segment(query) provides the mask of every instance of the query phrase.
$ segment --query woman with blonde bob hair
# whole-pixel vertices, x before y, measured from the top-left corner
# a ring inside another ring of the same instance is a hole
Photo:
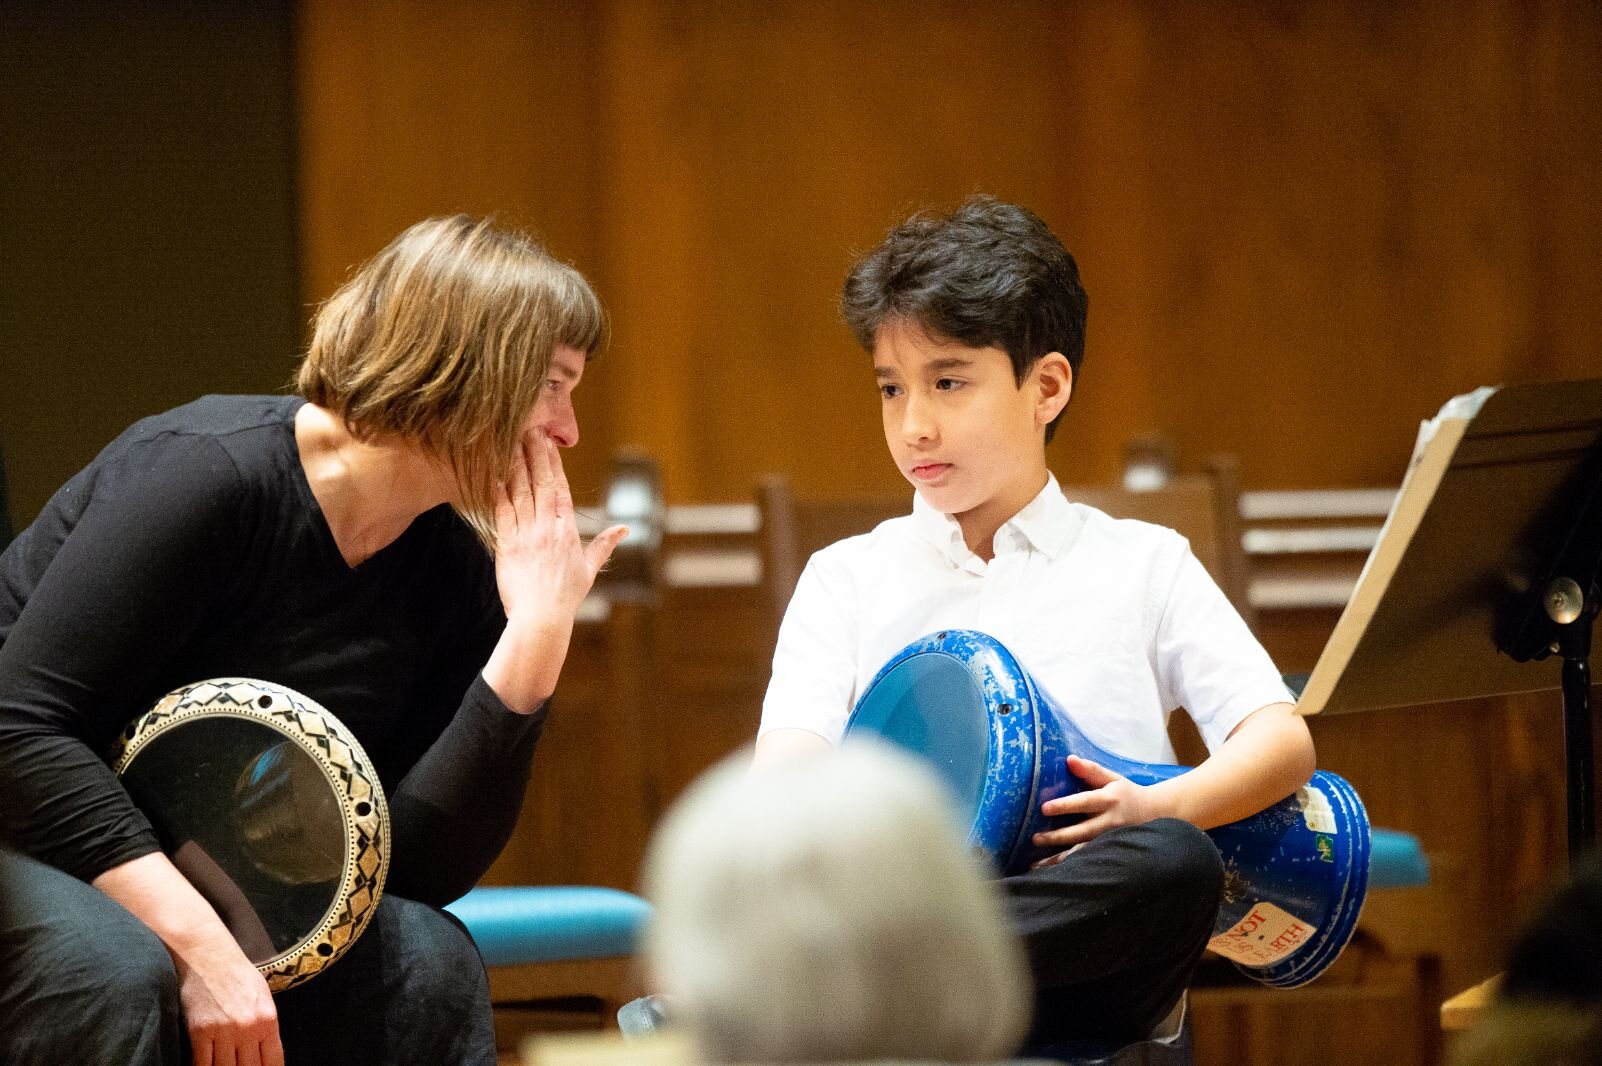
[[[209,396],[134,424],[63,488],[0,558],[0,1061],[12,1064],[79,1062],[234,1064],[329,1063],[495,1063],[494,1037],[484,971],[466,931],[438,909],[477,881],[512,832],[580,601],[625,530],[617,526],[582,544],[558,451],[579,440],[571,393],[605,334],[602,308],[584,278],[528,237],[481,219],[459,216],[426,220],[402,233],[321,306],[293,396]],[[156,835],[99,756],[106,743],[164,692],[212,676],[254,677],[291,687],[332,710],[362,743],[390,799],[391,863],[387,889],[361,941],[316,980],[274,996],[216,914],[161,851]]]
[[[645,889],[657,908],[645,942],[647,963],[673,1023],[687,1030],[704,1060],[714,1063],[978,1062],[998,1059],[1014,1051],[1024,1034],[1032,1002],[1020,947],[1013,941],[992,885],[964,843],[950,798],[930,770],[890,748],[865,740],[752,775],[740,756],[707,774],[673,807],[655,837],[646,862]]]

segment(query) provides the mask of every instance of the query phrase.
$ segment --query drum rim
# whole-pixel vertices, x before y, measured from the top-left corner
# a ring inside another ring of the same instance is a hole
[[[345,857],[340,883],[329,905],[313,928],[290,948],[257,965],[274,993],[310,980],[340,958],[366,929],[382,895],[390,861],[387,800],[370,759],[358,740],[332,713],[308,696],[282,685],[253,678],[217,677],[188,684],[170,692],[120,733],[111,755],[111,768],[119,777],[153,739],[181,723],[202,717],[233,717],[257,722],[286,737],[312,758],[335,791],[345,836]],[[311,715],[329,739],[349,749],[351,760],[339,767],[322,744],[300,724],[300,715]],[[261,695],[281,698],[288,707],[262,708],[256,704]],[[234,690],[253,689],[256,695],[242,701]],[[371,806],[368,815],[357,814],[356,805],[365,801]],[[364,784],[367,794],[361,795],[352,780]]]
[[[1325,931],[1306,946],[1276,963],[1263,967],[1252,967],[1236,963],[1241,972],[1270,987],[1295,988],[1315,980],[1336,961],[1353,937],[1367,899],[1367,886],[1371,863],[1370,824],[1365,805],[1353,786],[1340,775],[1327,771],[1316,771],[1310,782],[1327,788],[1343,810],[1345,830],[1351,839],[1344,878]]]

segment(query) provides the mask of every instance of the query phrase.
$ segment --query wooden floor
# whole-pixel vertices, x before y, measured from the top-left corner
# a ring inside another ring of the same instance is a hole
[[[522,1059],[517,1052],[524,1040],[532,1036],[556,1035],[574,1033],[596,1033],[602,1031],[602,1021],[597,1014],[571,1011],[514,1011],[496,1010],[496,1031],[499,1054],[499,1066],[521,1066]]]

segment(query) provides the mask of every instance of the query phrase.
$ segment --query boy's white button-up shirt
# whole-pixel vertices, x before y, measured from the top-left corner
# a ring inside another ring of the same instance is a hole
[[[1178,533],[1150,523],[1117,519],[1065,498],[1053,477],[1039,494],[996,532],[989,564],[967,549],[957,522],[914,496],[913,512],[817,552],[805,568],[781,626],[760,730],[805,729],[837,743],[856,701],[881,667],[910,642],[941,629],[964,628],[984,631],[1004,643],[1092,741],[1112,753],[1146,762],[1174,762],[1166,729],[1169,712],[1181,706],[1190,714],[1211,751],[1253,710],[1291,699],[1269,657]]]

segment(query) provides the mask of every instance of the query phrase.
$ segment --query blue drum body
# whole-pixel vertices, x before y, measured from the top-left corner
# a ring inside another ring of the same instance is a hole
[[[969,839],[1006,874],[1018,873],[1051,850],[1039,851],[1031,844],[1034,833],[1069,824],[1070,818],[1047,818],[1040,813],[1042,803],[1086,788],[1066,770],[1066,756],[1076,754],[1142,785],[1184,774],[1189,768],[1125,760],[1094,745],[998,640],[973,630],[947,630],[921,638],[902,650],[880,670],[857,703],[846,728],[848,737],[872,734],[925,758],[945,780],[970,818]],[[1209,831],[1225,862],[1224,898],[1210,947],[1257,981],[1276,987],[1294,987],[1311,981],[1333,962],[1352,935],[1366,894],[1370,835],[1367,813],[1352,787],[1339,776],[1321,771],[1298,793],[1253,816]]]

